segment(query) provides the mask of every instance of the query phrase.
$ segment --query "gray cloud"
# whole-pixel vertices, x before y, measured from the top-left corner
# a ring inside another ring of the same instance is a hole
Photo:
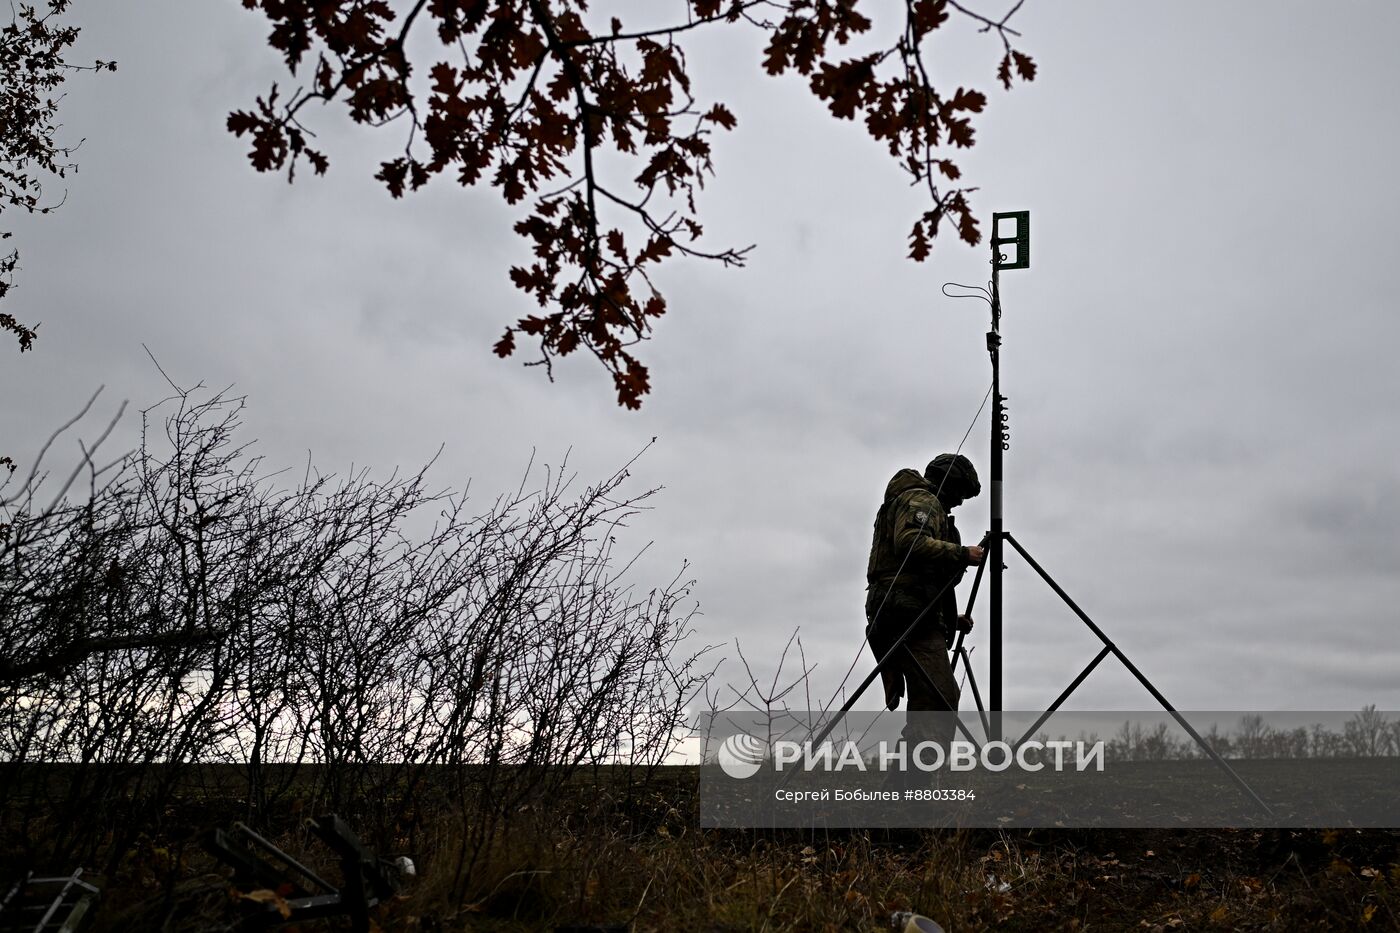
[[[274,462],[389,468],[420,463],[446,444],[434,476],[488,497],[516,481],[531,453],[596,477],[659,436],[635,470],[636,488],[667,487],[628,531],[634,549],[654,540],[637,579],[661,583],[687,558],[699,580],[701,641],[742,645],[763,669],[798,625],[824,695],[859,655],[865,563],[872,518],[888,476],[959,443],[988,385],[985,306],[942,298],[943,281],[984,281],[987,255],[944,240],[925,266],[902,258],[920,202],[855,125],[833,123],[798,81],[762,78],[754,35],[731,50],[716,36],[691,54],[698,84],[731,103],[740,128],[716,143],[719,172],[700,202],[713,245],[760,244],[744,271],[678,263],[662,274],[672,309],[644,351],[657,389],[640,414],[615,409],[606,377],[580,358],[544,374],[491,356],[489,345],[526,307],[504,272],[525,253],[497,196],[440,185],[395,203],[368,177],[398,142],[345,125],[334,113],[316,121],[333,156],[331,175],[293,185],[253,174],[221,122],[278,76],[261,21],[232,5],[133,4],[85,9],[84,51],[121,61],[117,75],[73,81],[64,121],[86,140],[67,206],[48,219],[14,224],[25,260],[14,307],[45,322],[37,350],[0,367],[2,446],[24,456],[99,383],[142,404],[163,391],[139,344],[147,343],[176,378],[236,385],[250,396],[249,428]],[[993,48],[970,30],[938,59],[943,79],[991,92],[977,147],[963,158],[980,210],[1032,209],[1035,267],[1004,277],[1005,388],[1013,413],[1006,500],[1009,528],[1182,708],[1400,706],[1394,626],[1400,377],[1389,358],[1398,338],[1392,153],[1400,136],[1386,43],[1400,13],[1377,7],[1364,22],[1289,3],[1263,19],[1244,7],[1031,3],[1018,16],[1042,77],[1008,96],[992,89]],[[1097,650],[1093,638],[1014,557],[1007,575],[1007,704],[1045,704]],[[1143,690],[1108,661],[1076,698],[1084,708],[1145,706]],[[985,496],[958,515],[966,537],[987,527]],[[986,413],[966,449],[985,465]],[[984,619],[973,652],[981,671],[987,655]]]

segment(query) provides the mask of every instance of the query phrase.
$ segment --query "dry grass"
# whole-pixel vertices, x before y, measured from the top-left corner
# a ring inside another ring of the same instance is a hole
[[[887,929],[891,912],[912,909],[934,918],[948,930],[1392,930],[1400,928],[1400,834],[1392,831],[1078,831],[960,832],[870,831],[832,832],[699,830],[694,819],[694,772],[679,769],[648,785],[625,787],[609,779],[580,778],[567,794],[519,810],[473,858],[461,860],[461,824],[448,813],[419,821],[413,836],[388,834],[417,859],[421,879],[405,896],[380,908],[376,921],[383,931],[546,930],[567,927],[652,931],[822,931]],[[97,929],[220,929],[237,920],[237,904],[209,860],[185,839],[147,839],[111,879]],[[327,861],[289,816],[279,842],[312,860]],[[302,929],[336,928],[323,922]]]

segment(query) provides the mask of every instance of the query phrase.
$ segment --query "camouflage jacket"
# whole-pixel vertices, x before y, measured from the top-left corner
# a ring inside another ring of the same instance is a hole
[[[942,593],[937,609],[924,616],[928,623],[950,629],[958,615],[953,587],[967,569],[968,548],[961,546],[955,525],[922,475],[911,469],[902,469],[887,484],[884,501],[876,518],[867,571],[867,616],[873,616],[883,603],[882,619],[886,613],[917,614]]]

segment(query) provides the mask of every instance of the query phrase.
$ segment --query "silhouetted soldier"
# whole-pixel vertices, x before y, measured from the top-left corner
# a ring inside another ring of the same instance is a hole
[[[941,454],[929,463],[923,476],[911,469],[900,470],[887,484],[884,501],[876,518],[867,574],[867,637],[877,658],[883,657],[896,640],[925,609],[929,608],[894,660],[882,670],[886,707],[895,710],[907,686],[909,711],[957,711],[959,694],[947,649],[957,629],[970,630],[971,620],[958,615],[954,588],[968,566],[982,562],[983,548],[962,546],[950,511],[981,491],[974,465],[962,455]],[[946,726],[932,731],[928,722],[906,722],[903,735],[908,749],[925,739],[946,743],[952,736],[952,717]],[[926,672],[936,690],[917,672],[916,663]]]

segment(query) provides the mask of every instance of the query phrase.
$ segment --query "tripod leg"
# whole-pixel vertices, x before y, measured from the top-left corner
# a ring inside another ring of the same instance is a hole
[[[1200,735],[1168,701],[1146,677],[1030,555],[1026,550],[1008,531],[1004,536],[1029,564],[1047,583],[1103,643],[1106,649],[1112,652],[1157,701],[1193,739],[1202,750],[1230,777],[1233,782],[1269,816],[1274,816],[1273,811],[1209,744]]]
[[[970,658],[966,649],[959,644],[956,650],[956,659],[962,661],[968,682],[972,690],[975,703],[985,734],[990,736],[990,725],[977,683],[970,665]]]
[[[906,643],[903,647],[914,670],[926,686],[931,689],[954,718],[955,728],[961,730],[971,744],[977,745],[977,740],[957,715],[957,711],[922,665]]]
[[[970,591],[966,609],[964,613],[970,617],[987,562],[985,559],[978,564]],[[992,536],[992,532],[988,531],[984,537],[978,544],[985,549],[988,545]]]
[[[879,660],[874,670],[864,679],[851,696],[816,737],[812,741],[812,745],[820,745],[838,725],[842,717],[851,710],[864,692],[896,655],[900,648],[928,613],[936,607],[951,584],[951,580],[943,586],[933,599],[914,619]]]
[[[1071,694],[1110,652],[1110,648],[1105,646],[1048,708],[1015,744],[1016,748],[1025,743],[1039,728],[1056,711]]]
[[[967,605],[963,614],[970,619],[979,587],[987,561],[984,559],[977,567],[969,595]],[[966,632],[960,628],[952,651],[955,655],[961,650]],[[986,548],[991,538],[992,533],[988,531],[978,546]]]

